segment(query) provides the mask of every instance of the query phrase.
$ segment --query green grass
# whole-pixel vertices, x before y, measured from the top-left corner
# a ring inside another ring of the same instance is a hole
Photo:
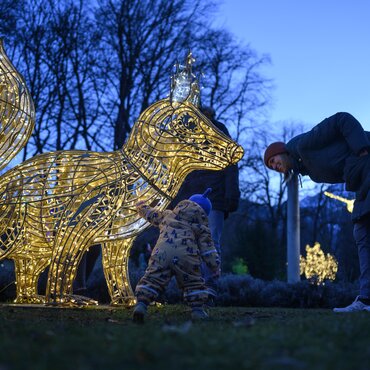
[[[126,369],[130,370],[147,369],[173,369],[177,370],[212,369],[285,369],[321,369],[336,370],[345,369],[370,370],[370,313],[365,312],[342,315],[333,313],[328,310],[275,309],[222,307],[211,309],[211,318],[205,322],[190,323],[187,308],[178,304],[161,307],[151,307],[145,325],[136,325],[131,322],[131,310],[123,308],[64,309],[37,307],[16,307],[2,304],[0,308],[0,370],[34,369],[41,370]]]

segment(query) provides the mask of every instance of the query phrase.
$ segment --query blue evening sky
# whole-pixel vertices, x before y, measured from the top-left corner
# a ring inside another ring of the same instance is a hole
[[[370,0],[224,0],[215,19],[217,25],[224,26],[242,42],[249,45],[260,54],[269,54],[273,63],[264,69],[264,74],[274,80],[273,104],[270,110],[270,121],[296,120],[305,123],[308,128],[319,122],[324,118],[339,111],[351,112],[362,124],[366,130],[370,129]]]

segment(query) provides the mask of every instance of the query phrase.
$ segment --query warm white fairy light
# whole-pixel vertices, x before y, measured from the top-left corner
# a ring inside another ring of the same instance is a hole
[[[321,249],[320,244],[316,242],[313,247],[306,245],[306,257],[300,256],[300,274],[305,275],[307,279],[314,283],[318,285],[322,284],[326,281],[334,281],[338,270],[338,264],[335,258],[331,255],[329,253],[325,254]]]

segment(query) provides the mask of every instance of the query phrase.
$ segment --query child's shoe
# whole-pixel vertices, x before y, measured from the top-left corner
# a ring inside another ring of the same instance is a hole
[[[138,302],[135,306],[133,313],[133,318],[132,318],[134,323],[138,323],[140,324],[144,323],[144,319],[147,312],[147,306],[146,304],[142,302]]]
[[[208,318],[209,317],[206,311],[204,311],[204,309],[200,307],[195,307],[197,308],[192,308],[191,316],[192,320],[203,320]]]

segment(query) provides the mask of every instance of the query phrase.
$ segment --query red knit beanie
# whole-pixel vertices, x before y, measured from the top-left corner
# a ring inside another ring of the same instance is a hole
[[[270,158],[276,155],[286,153],[288,152],[286,147],[285,143],[281,142],[274,142],[267,147],[264,154],[264,162],[266,166],[270,168],[268,165],[268,162]]]

